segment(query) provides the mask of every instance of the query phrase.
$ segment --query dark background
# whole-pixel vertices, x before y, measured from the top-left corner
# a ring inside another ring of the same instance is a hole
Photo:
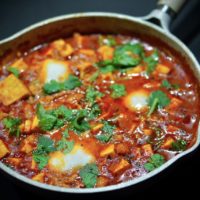
[[[45,198],[52,199],[69,199],[73,198],[84,199],[109,199],[113,197],[134,199],[139,198],[157,199],[166,198],[173,199],[178,196],[179,199],[185,197],[192,198],[195,196],[198,198],[200,188],[199,184],[200,176],[200,149],[199,149],[186,157],[179,161],[169,169],[160,175],[141,185],[117,192],[109,193],[102,195],[84,196],[86,195],[76,196],[65,195],[64,197],[58,196],[48,193],[44,196],[36,191],[33,192],[16,185],[16,183],[7,179],[4,175],[0,174],[0,200],[7,199],[19,200],[24,199],[33,199],[37,200]],[[105,11],[122,13],[137,16],[142,16],[147,14],[156,6],[156,0],[0,0],[0,40],[9,36],[31,24],[47,18],[59,15],[77,12],[92,11]],[[185,43],[192,51],[200,62],[200,0],[187,0],[188,2],[171,25],[171,31]]]

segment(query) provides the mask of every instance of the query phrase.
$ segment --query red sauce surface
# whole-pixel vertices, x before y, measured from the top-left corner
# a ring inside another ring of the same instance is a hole
[[[90,109],[91,104],[86,99],[87,88],[91,86],[104,95],[94,100],[101,110],[93,119],[87,120],[91,128],[78,134],[72,129],[68,130],[70,136],[66,139],[81,147],[84,151],[93,157],[92,163],[96,165],[99,171],[93,188],[116,184],[142,176],[149,172],[144,163],[149,163],[153,155],[158,154],[163,157],[165,162],[193,145],[196,140],[197,130],[199,119],[199,88],[198,83],[190,70],[185,68],[185,64],[182,60],[167,49],[142,41],[138,38],[119,35],[85,35],[75,34],[72,38],[62,39],[41,46],[38,50],[29,51],[23,56],[17,58],[6,65],[0,67],[0,79],[2,83],[12,73],[7,69],[11,66],[18,69],[20,73],[17,79],[21,81],[30,93],[7,105],[0,95],[0,140],[4,147],[0,146],[0,161],[27,177],[45,183],[65,187],[76,187],[81,188],[86,186],[80,175],[80,170],[85,166],[79,166],[69,170],[55,170],[49,164],[51,156],[56,152],[62,152],[58,150],[48,153],[48,162],[41,170],[38,166],[38,162],[33,157],[33,152],[37,149],[39,136],[49,137],[53,142],[55,146],[62,138],[63,131],[68,127],[69,121],[65,122],[63,126],[47,131],[42,130],[39,124],[32,128],[25,129],[26,122],[31,124],[37,115],[36,110],[39,103],[47,110],[53,110],[62,105],[69,109]],[[154,69],[151,74],[147,74],[148,63],[142,58],[140,63],[135,66],[120,67],[112,72],[102,73],[97,63],[107,60],[112,60],[117,47],[128,43],[140,43],[143,48],[143,57],[151,56],[155,49],[158,51],[158,59]],[[45,84],[42,80],[44,63],[47,59],[66,62],[70,74],[75,75],[83,84],[71,90],[64,90],[47,95],[44,90]],[[170,101],[168,105],[156,108],[148,117],[150,107],[149,96],[154,92],[159,90],[163,92]],[[147,95],[146,104],[142,109],[131,109],[127,104],[127,96],[138,91]],[[20,136],[12,135],[2,120],[9,117],[22,119],[19,126]],[[101,128],[106,122],[113,127],[111,137],[106,143],[96,137],[106,132]],[[117,98],[112,98],[112,90],[110,86],[118,83],[125,87],[125,94]],[[161,86],[164,80],[171,84],[171,89]],[[111,152],[106,154],[101,153],[107,148],[112,148]],[[90,78],[99,71],[98,75],[91,83]],[[183,144],[179,150],[175,146],[178,142]],[[109,43],[110,39],[115,40],[113,44]],[[0,89],[4,87],[0,82]],[[5,153],[5,146],[8,151]]]

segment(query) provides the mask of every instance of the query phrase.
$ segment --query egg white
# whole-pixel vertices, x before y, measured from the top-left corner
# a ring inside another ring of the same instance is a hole
[[[149,94],[148,91],[147,91],[143,89],[139,89],[141,90],[137,90],[130,93],[124,98],[124,102],[125,106],[131,110],[135,111],[139,111],[143,110],[147,107]]]
[[[50,158],[48,163],[49,169],[56,171],[58,171],[62,172],[77,169],[85,165],[94,161],[95,159],[93,155],[88,152],[82,147],[79,145],[75,145],[75,146],[71,152],[66,154],[60,151],[55,152],[51,154],[50,153]]]
[[[46,59],[42,64],[42,69],[40,74],[40,78],[42,82],[46,83],[52,81],[50,80],[55,80],[59,82],[64,81],[68,76],[70,72],[68,64],[64,61],[60,61],[55,59]]]

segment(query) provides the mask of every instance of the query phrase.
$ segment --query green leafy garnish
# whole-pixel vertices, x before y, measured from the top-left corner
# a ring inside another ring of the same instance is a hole
[[[156,48],[153,53],[149,56],[145,58],[144,57],[144,61],[147,65],[147,74],[150,75],[155,69],[157,65],[159,60],[159,56],[158,51]]]
[[[88,119],[93,119],[97,117],[97,115],[98,117],[101,112],[99,105],[96,103],[92,105],[90,109],[89,111],[88,109]]]
[[[122,84],[114,84],[110,86],[110,89],[112,89],[111,97],[115,99],[117,98],[121,98],[119,97],[126,95],[126,89],[124,85]]]
[[[81,110],[77,110],[76,114],[72,120],[71,120],[70,124],[70,128],[78,134],[79,134],[86,131],[90,129],[90,126],[87,120],[86,119],[88,115],[88,114],[87,110],[83,109]]]
[[[17,68],[13,67],[8,67],[7,70],[8,71],[15,75],[17,77],[19,77],[20,72]]]
[[[150,172],[159,167],[165,163],[165,159],[162,155],[158,154],[156,154],[152,155],[149,159],[148,162],[144,164],[145,171],[146,169],[149,173]]]
[[[144,50],[141,44],[139,43],[134,44],[128,43],[117,47],[115,51],[114,50],[114,55],[113,62],[116,66],[117,65],[128,67],[133,67],[139,64],[140,63],[142,54]]]
[[[181,139],[180,140],[176,140],[178,141],[172,143],[172,145],[171,149],[174,151],[182,151],[186,150],[187,146],[187,142]]]
[[[7,130],[8,130],[10,135],[16,136],[19,137],[20,133],[19,125],[21,124],[21,119],[19,118],[15,118],[7,117],[9,118],[4,118],[2,122],[3,122],[3,124]]]
[[[178,89],[180,86],[177,84],[172,84],[167,80],[166,79],[162,81],[161,86],[164,87],[169,90],[170,89]]]
[[[37,114],[39,121],[39,126],[42,130],[47,131],[53,130],[53,129],[62,127],[65,123],[66,121],[70,120],[73,116],[73,111],[69,109],[68,109],[64,106],[60,106],[59,108],[51,110],[46,111],[41,104],[38,104],[37,107]]]
[[[111,73],[115,71],[116,69],[116,67],[115,66],[110,64],[111,65],[107,65],[105,66],[100,68],[101,73],[106,74],[107,73]]]
[[[96,164],[89,164],[85,165],[80,171],[79,174],[86,188],[93,188],[95,185],[97,181],[97,177],[99,174],[99,170]]]
[[[150,108],[148,113],[147,116],[150,116],[158,107],[161,108],[165,107],[165,106],[169,105],[170,101],[170,100],[166,94],[160,90],[159,90],[152,92],[150,95],[148,102],[148,104]]]
[[[51,80],[50,82],[45,84],[43,88],[44,92],[47,94],[53,94],[61,91],[65,89],[64,88],[63,83],[58,82],[55,80]]]
[[[72,90],[76,88],[76,87],[80,87],[82,84],[80,80],[75,76],[70,74],[68,78],[68,79],[63,82],[57,82],[56,80],[52,80],[48,83],[45,84],[43,88],[44,92],[47,94],[51,94],[59,92],[65,90]]]
[[[91,86],[89,86],[86,91],[86,101],[87,101],[92,104],[96,101],[96,98],[101,98],[103,95],[104,97],[103,93],[100,92],[93,87]]]
[[[62,139],[57,142],[56,146],[57,150],[62,151],[66,154],[72,151],[72,150],[74,146],[74,141],[70,141],[66,140],[63,136]]]
[[[38,138],[37,149],[33,151],[33,157],[34,161],[38,164],[38,168],[41,170],[47,165],[49,158],[48,154],[51,152],[55,151],[57,149],[54,146],[54,141],[49,138],[45,136],[41,136]]]
[[[105,143],[109,141],[113,135],[113,133],[116,127],[110,124],[106,121],[105,120],[104,125],[102,129],[103,134],[102,132],[102,134],[96,136],[96,138],[102,142],[106,142]]]
[[[77,77],[73,75],[69,75],[68,79],[64,82],[64,89],[67,90],[72,90],[77,87],[80,87],[82,84],[78,77]]]

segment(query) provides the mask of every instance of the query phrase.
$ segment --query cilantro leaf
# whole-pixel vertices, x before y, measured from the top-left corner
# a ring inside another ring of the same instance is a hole
[[[103,129],[102,127],[102,131],[103,133],[101,134],[96,136],[96,138],[102,142],[106,142],[105,143],[109,141],[113,135],[113,133],[116,127],[114,126],[113,126],[106,121],[102,123],[104,123]]]
[[[88,119],[93,119],[97,117],[101,112],[99,105],[96,103],[94,104],[93,104],[88,112]]]
[[[79,174],[83,182],[87,189],[88,188],[93,188],[95,185],[97,181],[97,177],[99,174],[99,170],[96,164],[88,164],[86,165],[80,170]]]
[[[51,138],[44,136],[39,136],[38,141],[37,147],[38,149],[43,151],[47,153],[49,153],[55,151],[54,143],[52,139],[51,141]]]
[[[48,164],[49,156],[45,153],[44,152],[39,150],[35,150],[33,153],[33,159],[38,165],[38,169],[41,170]]]
[[[20,72],[17,68],[13,67],[8,67],[7,70],[8,71],[15,75],[17,77],[19,77]]]
[[[186,150],[187,146],[187,142],[181,139],[180,140],[176,140],[178,141],[172,143],[172,145],[171,149],[174,151],[182,151]]]
[[[44,92],[47,94],[53,94],[61,91],[64,90],[64,86],[63,83],[58,82],[55,80],[51,80],[50,82],[45,84],[43,88]]]
[[[73,117],[73,111],[69,109],[64,106],[61,106],[56,109],[46,111],[41,104],[38,104],[37,107],[37,114],[39,121],[39,126],[42,130],[47,131],[53,130],[53,129],[62,127],[65,123]]]
[[[166,79],[162,81],[161,86],[164,87],[169,90],[170,89],[178,89],[180,86],[177,84],[172,84],[167,80]]]
[[[6,129],[8,129],[10,135],[13,135],[19,137],[20,133],[19,125],[21,124],[21,119],[19,118],[15,118],[7,117],[9,118],[4,118],[2,122]]]
[[[89,86],[86,91],[86,101],[90,102],[92,105],[96,100],[96,98],[100,98],[104,96],[103,93],[100,92],[93,87],[91,86]]]
[[[66,154],[72,151],[72,150],[74,146],[74,141],[68,141],[63,137],[62,139],[57,142],[56,147],[57,145],[57,150],[62,151]]]
[[[76,116],[73,116],[75,117],[71,120],[70,124],[70,128],[78,134],[79,134],[86,131],[90,129],[90,125],[89,124],[87,120],[86,122],[86,119],[88,115],[88,114],[87,110],[83,109],[82,110],[78,110],[76,113]]]
[[[168,105],[169,105],[170,101],[170,100],[166,94],[160,90],[156,90],[158,91],[155,91],[151,93],[148,101],[148,105],[150,106],[149,112],[148,112],[147,116],[150,116],[158,107],[162,108]]]
[[[156,48],[153,53],[149,56],[145,58],[144,57],[144,61],[147,65],[147,74],[150,75],[155,69],[157,65],[159,60],[159,56],[158,51]]]
[[[38,164],[38,168],[41,170],[47,165],[49,158],[48,154],[51,152],[55,151],[56,150],[54,146],[54,142],[49,138],[45,136],[41,136],[38,138],[37,149],[33,151],[33,157],[34,161]]]
[[[111,71],[111,73],[115,71],[116,69],[116,67],[115,66],[110,64],[111,65],[107,65],[105,66],[100,68],[101,73],[106,74],[106,73],[110,73]]]
[[[150,172],[159,167],[165,163],[165,160],[163,156],[159,154],[155,154],[153,155],[149,158],[148,162],[144,164],[145,171],[146,169],[149,173]]]
[[[110,86],[110,89],[112,89],[111,97],[115,99],[117,98],[121,98],[119,97],[126,95],[126,89],[124,85],[122,84],[114,84]]]
[[[72,90],[76,88],[76,87],[80,87],[82,84],[78,77],[77,77],[73,75],[69,75],[68,79],[64,82],[64,89],[67,90]]]
[[[114,50],[114,55],[113,62],[116,66],[117,65],[128,67],[133,67],[139,64],[141,60],[141,56],[144,50],[141,44],[140,43],[134,44],[128,43],[117,47],[115,51]]]
[[[82,84],[80,80],[75,76],[70,74],[68,78],[68,79],[63,82],[57,82],[56,80],[52,80],[48,83],[45,84],[43,88],[44,92],[47,94],[53,94],[59,92],[63,90],[72,90],[76,88],[76,87],[80,87]]]

